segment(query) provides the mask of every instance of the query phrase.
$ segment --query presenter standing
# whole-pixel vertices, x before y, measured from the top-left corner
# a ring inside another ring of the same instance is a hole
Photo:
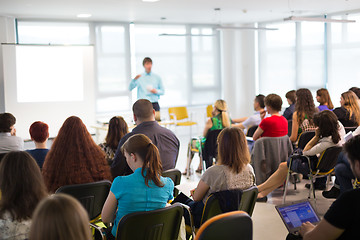
[[[130,91],[137,87],[137,99],[147,99],[152,103],[153,107],[156,112],[156,120],[160,120],[160,107],[158,102],[160,95],[164,95],[164,89],[161,78],[157,75],[151,72],[152,64],[152,59],[146,56],[143,61],[143,65],[145,69],[145,72],[136,76],[130,83],[129,87],[129,91]]]

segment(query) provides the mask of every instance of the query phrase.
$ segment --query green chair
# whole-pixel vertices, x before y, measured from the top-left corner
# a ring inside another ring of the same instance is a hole
[[[181,180],[181,172],[177,169],[170,169],[163,172],[162,171],[162,176],[164,177],[168,177],[172,179],[174,183],[175,188],[174,189],[174,194],[173,192],[174,198],[177,196],[178,196],[179,190],[175,187],[180,184]]]
[[[118,224],[117,232],[116,237],[117,240],[140,239],[153,240],[176,240],[178,237],[181,222],[183,214],[183,208],[181,204],[175,203],[174,205],[156,210],[150,211],[146,211],[131,213],[126,215],[122,218]]]

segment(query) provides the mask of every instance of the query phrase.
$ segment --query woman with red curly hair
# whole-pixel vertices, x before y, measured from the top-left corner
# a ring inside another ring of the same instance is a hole
[[[110,169],[105,158],[105,154],[94,141],[80,118],[75,116],[71,116],[65,120],[51,148],[46,157],[42,171],[46,185],[50,193],[51,192],[55,192],[60,187],[66,185],[79,184],[93,182],[103,180],[112,180]]]

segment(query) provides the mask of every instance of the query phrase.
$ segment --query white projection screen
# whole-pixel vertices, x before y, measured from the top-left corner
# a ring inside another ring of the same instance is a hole
[[[49,126],[50,136],[55,137],[62,124],[67,117],[74,115],[81,118],[90,131],[89,126],[95,123],[95,100],[94,77],[94,65],[93,46],[59,46],[37,45],[2,45],[4,72],[5,111],[13,114],[17,120],[16,125],[17,135],[25,139],[31,138],[28,131],[31,124],[35,121],[45,121]]]

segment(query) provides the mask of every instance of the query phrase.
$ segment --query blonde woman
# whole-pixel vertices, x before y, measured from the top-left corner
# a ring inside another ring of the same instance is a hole
[[[56,194],[43,200],[36,209],[33,216],[33,220],[30,231],[30,240],[47,240],[51,239],[64,240],[88,240],[92,239],[89,223],[88,214],[81,204],[74,198],[68,195],[62,194]]]
[[[358,103],[358,98],[355,93],[351,91],[348,91],[341,94],[340,101],[341,107],[335,108],[334,111],[333,111],[338,118],[338,120],[342,123],[344,127],[355,127],[360,125],[360,111]]]
[[[227,104],[225,100],[219,99],[214,104],[212,112],[212,117],[208,119],[205,125],[205,127],[203,131],[203,135],[204,136],[200,137],[201,142],[201,146],[203,149],[207,134],[211,131],[214,130],[220,130],[226,127],[230,127],[231,126],[231,122],[227,110]],[[191,142],[193,148],[199,149],[201,147],[200,146],[199,142],[193,139]],[[200,162],[196,172],[201,173],[202,171],[202,163]],[[188,150],[188,157],[190,157],[190,162],[189,167],[190,165],[193,157],[193,153],[190,153],[190,150]],[[186,168],[184,173],[183,171],[183,175],[186,175],[188,169]],[[190,145],[189,143],[189,147],[190,149]]]

